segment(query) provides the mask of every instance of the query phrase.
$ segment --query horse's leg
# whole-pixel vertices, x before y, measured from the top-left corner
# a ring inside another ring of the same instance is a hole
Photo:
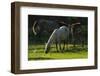
[[[61,43],[59,41],[59,51],[61,51]]]
[[[59,50],[61,50],[61,44],[59,44]]]
[[[66,44],[66,50],[68,50],[68,45],[69,43],[67,39]]]
[[[58,49],[58,44],[56,40],[56,48],[57,52],[59,52]]]
[[[80,34],[79,39],[78,41],[80,42],[78,42],[80,46],[80,51],[83,47],[83,43],[84,45],[83,38]]]
[[[62,49],[64,52],[65,48],[65,40],[63,43],[63,49]]]
[[[60,48],[61,52],[64,52],[65,42],[63,42],[61,46],[61,42],[60,44]]]
[[[72,39],[71,43],[72,41],[72,46],[75,47],[75,37],[73,31],[72,32],[71,39]]]

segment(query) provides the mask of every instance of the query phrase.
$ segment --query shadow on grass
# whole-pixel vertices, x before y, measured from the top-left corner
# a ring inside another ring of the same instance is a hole
[[[43,48],[29,48],[29,50],[34,50],[37,49],[35,50],[45,49]]]
[[[79,48],[75,47],[73,47],[66,49],[65,52],[75,52],[84,51],[88,51],[88,49],[87,48],[83,48],[77,47]]]
[[[54,47],[56,46],[51,46],[49,53],[66,53],[69,52],[76,53],[82,51],[88,51],[88,50],[87,46],[82,47],[78,45],[76,47],[70,46],[68,46],[68,49],[66,46],[65,50],[59,50],[59,52],[57,52],[56,48]],[[32,47],[31,47],[27,49],[31,51],[29,52],[36,53],[45,53],[45,49],[44,51],[45,47],[41,45],[42,46],[37,46],[39,45]]]
[[[28,60],[43,60],[52,59],[54,58],[46,58],[42,57],[39,57],[35,58],[28,58]]]
[[[48,52],[50,53],[67,53],[68,52],[73,53],[77,53],[81,51],[88,51],[88,49],[86,48],[78,48],[74,47],[76,48],[73,47],[71,48],[66,49],[68,48],[64,49],[66,50],[61,50],[57,51],[55,48],[54,50],[52,49]],[[37,51],[31,51],[29,52],[36,53],[42,53],[46,54],[44,49],[43,48],[34,49]],[[33,48],[32,50],[34,50]],[[29,48],[29,50],[30,50],[30,49]]]
[[[59,50],[59,52],[56,51],[58,50],[53,50],[49,52],[56,53],[68,53],[66,52],[73,53],[77,53],[83,51],[87,51],[89,50],[85,47],[68,47],[70,48],[66,48],[63,50]]]

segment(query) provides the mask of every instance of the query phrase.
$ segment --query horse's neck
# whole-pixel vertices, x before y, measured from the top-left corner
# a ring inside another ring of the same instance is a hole
[[[50,47],[51,44],[51,42],[52,44],[54,40],[54,36],[50,36],[50,37],[47,43]]]
[[[55,29],[48,40],[47,45],[50,46],[52,42],[53,43],[55,39],[55,34],[57,30],[58,29]]]

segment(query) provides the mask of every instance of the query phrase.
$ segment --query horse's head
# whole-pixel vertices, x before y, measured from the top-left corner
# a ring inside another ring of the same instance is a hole
[[[45,53],[48,53],[50,51],[50,47],[46,42],[45,47]]]

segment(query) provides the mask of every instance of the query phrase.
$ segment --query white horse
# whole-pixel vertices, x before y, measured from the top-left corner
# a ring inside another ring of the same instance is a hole
[[[65,26],[61,26],[59,29],[55,29],[48,40],[48,42],[46,44],[45,49],[45,53],[48,53],[50,51],[50,47],[52,43],[56,43],[56,48],[58,53],[58,50],[62,52],[63,52],[64,48],[65,50],[65,43],[67,42],[69,35],[69,28]],[[63,43],[64,44],[63,48],[61,47],[61,43]]]

